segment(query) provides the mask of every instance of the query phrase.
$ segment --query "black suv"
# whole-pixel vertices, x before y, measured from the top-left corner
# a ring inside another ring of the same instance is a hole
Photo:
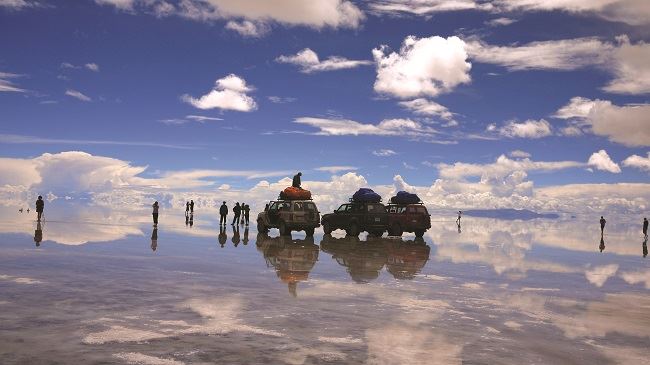
[[[336,229],[344,229],[349,236],[358,236],[361,232],[366,231],[371,235],[376,236],[381,236],[388,228],[388,214],[384,205],[379,203],[356,202],[352,201],[349,203],[343,204],[332,213],[323,215],[321,222],[325,234],[329,234]]]

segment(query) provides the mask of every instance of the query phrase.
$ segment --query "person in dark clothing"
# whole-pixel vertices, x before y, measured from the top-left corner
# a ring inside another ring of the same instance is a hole
[[[186,201],[186,210],[185,212],[187,217],[188,213],[189,215],[190,205],[189,201]]]
[[[225,201],[224,200],[219,210],[220,216],[220,226],[223,225],[225,226],[227,223],[228,208]]]
[[[231,225],[238,225],[240,220],[241,211],[241,207],[238,201],[236,204],[234,208],[233,209],[234,217]]]
[[[643,232],[645,238],[647,239],[648,237],[648,222],[647,218],[644,217],[643,224],[642,232]]]
[[[154,225],[157,225],[158,223],[159,205],[159,204],[156,200],[152,206],[153,210],[152,213]]]
[[[604,237],[601,235],[600,245],[599,246],[600,252],[603,252],[605,248],[605,246]]]
[[[193,213],[194,207],[194,203],[192,199],[190,202],[190,213]]]
[[[42,196],[39,195],[35,204],[37,213],[37,220],[40,221],[42,217],[44,209],[44,201],[42,197]]]
[[[39,247],[43,237],[41,222],[39,221],[37,224],[34,236],[34,240],[36,247]]]
[[[220,225],[220,232],[218,236],[218,240],[222,248],[224,247],[227,241],[227,236],[225,227],[225,223],[224,225]]]
[[[250,221],[250,206],[246,204],[243,210],[244,214],[245,222],[246,226],[248,226]]]
[[[151,247],[152,251],[156,251],[157,247],[157,242],[158,236],[157,227],[154,227],[152,232],[151,239]]]
[[[245,220],[245,211],[246,205],[245,203],[241,203],[241,215],[240,224],[243,225],[246,223]]]
[[[301,189],[301,178],[302,174],[303,173],[299,172],[295,175],[294,176],[292,182],[292,187],[298,188]]]
[[[600,220],[601,232],[601,236],[604,232],[604,230],[606,223],[606,221],[603,216],[601,216]]]
[[[460,227],[462,213],[459,209],[458,214],[458,216],[456,221],[457,225],[459,225]]]

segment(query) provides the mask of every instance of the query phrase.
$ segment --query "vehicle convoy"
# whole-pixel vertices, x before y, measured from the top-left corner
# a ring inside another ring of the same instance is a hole
[[[430,215],[424,205],[416,195],[402,192],[399,192],[398,195],[394,196],[386,207],[388,212],[388,232],[389,236],[400,236],[405,232],[410,232],[415,233],[416,237],[422,238],[425,231],[431,228],[431,224]]]
[[[369,189],[365,190],[371,192],[359,197],[357,192],[349,202],[342,205],[332,213],[323,215],[321,223],[325,234],[329,234],[337,229],[344,229],[349,236],[356,236],[365,231],[374,236],[380,236],[388,229],[388,215],[385,206],[380,203],[381,198]]]
[[[315,228],[319,227],[320,215],[315,203],[311,200],[275,200],[269,202],[266,206],[264,211],[259,213],[257,219],[257,224],[258,232],[266,234],[272,228],[278,228],[281,235],[290,235],[292,231],[305,231],[307,236],[313,236]]]

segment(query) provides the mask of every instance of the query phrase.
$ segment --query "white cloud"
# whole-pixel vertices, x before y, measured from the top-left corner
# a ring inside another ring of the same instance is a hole
[[[535,139],[545,137],[552,135],[551,125],[546,120],[542,119],[538,121],[534,120],[527,120],[523,122],[510,121],[500,128],[498,130],[500,135],[510,138],[528,138]]]
[[[372,61],[360,60],[350,60],[346,58],[335,56],[331,56],[325,60],[320,60],[317,54],[309,48],[305,48],[294,55],[285,55],[279,56],[276,60],[276,62],[293,64],[299,66],[302,73],[309,73],[345,69],[354,68],[359,66],[372,64]]]
[[[489,25],[493,27],[502,26],[506,26],[514,23],[518,21],[515,19],[504,17],[500,17],[498,18],[492,19],[486,22],[487,25]]]
[[[643,171],[650,172],[650,153],[649,151],[646,158],[636,155],[632,155],[628,157],[622,162],[624,166],[636,168]]]
[[[247,85],[245,80],[234,74],[231,74],[223,78],[216,80],[214,88],[207,94],[202,96],[198,99],[186,94],[181,97],[182,100],[200,109],[211,109],[218,108],[224,110],[232,110],[245,112],[249,112],[257,109],[257,105],[253,98],[246,94],[254,89]]]
[[[226,23],[225,28],[236,32],[244,37],[259,38],[265,35],[270,31],[270,27],[266,24],[262,22],[253,22],[248,20],[244,20],[240,21],[231,20]]]
[[[313,170],[327,172],[334,174],[335,174],[346,171],[353,171],[358,170],[358,167],[350,166],[325,166],[321,167],[318,167]]]
[[[465,49],[465,42],[454,36],[446,38],[435,36],[419,39],[414,36],[407,36],[398,52],[388,53],[388,46],[382,46],[372,51],[377,66],[377,76],[374,86],[376,92],[401,98],[410,98],[422,96],[429,96],[434,97],[442,93],[449,92],[457,86],[471,81],[469,73],[471,65],[467,60],[468,55]]]
[[[83,140],[39,137],[24,135],[4,134],[0,134],[0,143],[13,144],[56,144],[79,145],[104,145],[127,146],[133,146],[154,147],[178,149],[196,149],[196,146],[177,144],[170,144],[145,141],[132,141],[98,140]]]
[[[113,6],[118,9],[126,11],[131,10],[133,10],[137,0],[95,0],[96,3],[100,5],[109,5]]]
[[[0,72],[0,92],[25,92],[27,91],[15,85],[11,80],[12,79],[22,77],[22,75],[11,73],[4,72]]]
[[[647,117],[650,112],[650,104],[618,106],[606,100],[592,100],[580,97],[573,97],[569,103],[558,110],[553,117],[564,119],[572,119],[576,121],[578,126],[586,127],[587,131],[600,136],[606,136],[609,140],[629,146],[650,146],[650,128],[647,127]]]
[[[193,122],[197,122],[202,124],[208,121],[222,121],[223,118],[212,117],[197,115],[188,115],[183,118],[177,118],[165,119],[159,120],[159,122],[170,125],[181,125]]]
[[[375,0],[369,3],[370,10],[376,13],[399,14],[429,15],[434,13],[467,10],[490,10],[493,8],[491,4],[486,2],[478,2],[474,0],[456,0],[452,1],[446,0]]]
[[[610,83],[603,88],[604,91],[620,94],[645,94],[650,93],[650,63],[646,61],[650,58],[650,44],[642,42],[632,45],[626,37],[622,37],[620,46],[613,52],[612,59],[609,68],[615,77]],[[648,5],[648,12],[650,17],[650,5]]]
[[[590,157],[588,161],[588,166],[593,167],[599,170],[606,171],[613,173],[620,173],[621,170],[618,164],[613,161],[605,150],[601,150],[597,152],[594,152]]]
[[[85,102],[89,102],[93,100],[92,99],[86,95],[76,90],[68,89],[65,93],[65,95],[67,95],[77,99]]]
[[[509,154],[511,157],[518,158],[530,158],[531,156],[531,154],[527,152],[520,150],[514,150],[509,153]]]
[[[219,121],[223,120],[222,118],[212,117],[203,116],[199,115],[188,115],[187,114],[186,119],[188,119],[200,122],[211,121]]]
[[[650,269],[628,272],[625,272],[620,275],[623,280],[628,283],[633,285],[639,283],[644,283],[646,289],[650,289]]]
[[[586,271],[585,274],[586,277],[589,282],[598,287],[602,287],[607,280],[611,277],[615,275],[618,270],[619,265],[615,264],[610,264],[608,265],[598,266]]]
[[[297,98],[291,97],[271,96],[268,96],[267,99],[273,103],[278,104],[290,103],[293,102],[297,100]]]
[[[30,0],[0,0],[0,8],[4,7],[5,8],[12,10],[20,10],[24,8],[26,8],[40,6],[39,2]]]
[[[411,100],[398,102],[401,106],[412,111],[416,114],[422,115],[437,116],[445,120],[450,121],[454,119],[454,114],[451,112],[444,106],[430,100],[422,98]]]
[[[430,137],[437,133],[433,128],[425,126],[419,123],[409,119],[387,119],[382,121],[378,124],[365,124],[351,120],[343,119],[333,119],[305,117],[295,119],[293,123],[308,125],[319,129],[317,135],[333,136],[350,135],[356,136],[361,135],[397,136],[418,137]]]
[[[380,157],[384,157],[393,156],[397,154],[398,153],[391,149],[379,149],[381,150],[376,150],[371,153],[374,155]]]
[[[95,72],[99,72],[99,65],[98,65],[95,63],[87,63],[83,66],[87,69]]]

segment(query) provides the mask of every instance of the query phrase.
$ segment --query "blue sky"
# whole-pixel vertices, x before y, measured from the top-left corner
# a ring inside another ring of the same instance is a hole
[[[313,1],[299,11],[293,1],[272,1],[275,11],[253,1],[191,0],[176,2],[134,0],[60,1],[0,0],[0,150],[3,158],[30,159],[43,154],[77,150],[149,167],[139,176],[152,177],[167,171],[190,170],[302,171],[312,180],[327,180],[332,172],[313,169],[334,166],[337,174],[355,170],[371,184],[390,184],[397,173],[412,185],[427,186],[440,177],[442,167],[460,163],[492,165],[499,156],[518,149],[529,154],[509,158],[541,162],[572,161],[585,164],[569,168],[523,169],[537,187],[582,183],[647,183],[650,121],[645,115],[650,89],[650,44],[650,11],[644,2],[610,0],[599,2],[572,0],[563,5],[531,5],[522,0],[460,1],[465,9],[446,10],[446,1]],[[420,114],[404,105],[417,99],[443,108],[445,113]],[[216,94],[228,89],[236,100],[200,103],[196,100],[214,90]],[[235,176],[218,178],[216,182],[248,189],[258,181]],[[313,69],[297,54],[308,47],[321,61]],[[400,48],[409,35],[423,52],[410,54]],[[220,87],[214,83],[231,75],[243,85]],[[399,120],[397,128],[377,131],[376,127],[384,120]],[[415,89],[403,89],[409,80],[394,80],[400,72],[416,80]],[[404,63],[381,68],[380,63],[392,54]],[[460,174],[456,177],[473,183],[487,176]],[[330,120],[338,124],[336,135],[321,129]],[[582,97],[561,118],[558,111],[577,97]],[[610,159],[587,161],[602,149]],[[248,111],[235,110],[233,102],[243,102]],[[202,11],[189,14],[187,3]],[[191,116],[214,118],[201,123]],[[377,86],[381,77],[389,85],[383,88]],[[428,83],[435,86],[434,92],[422,86]],[[248,32],[232,28],[248,26]],[[328,66],[322,62],[336,56]]]

